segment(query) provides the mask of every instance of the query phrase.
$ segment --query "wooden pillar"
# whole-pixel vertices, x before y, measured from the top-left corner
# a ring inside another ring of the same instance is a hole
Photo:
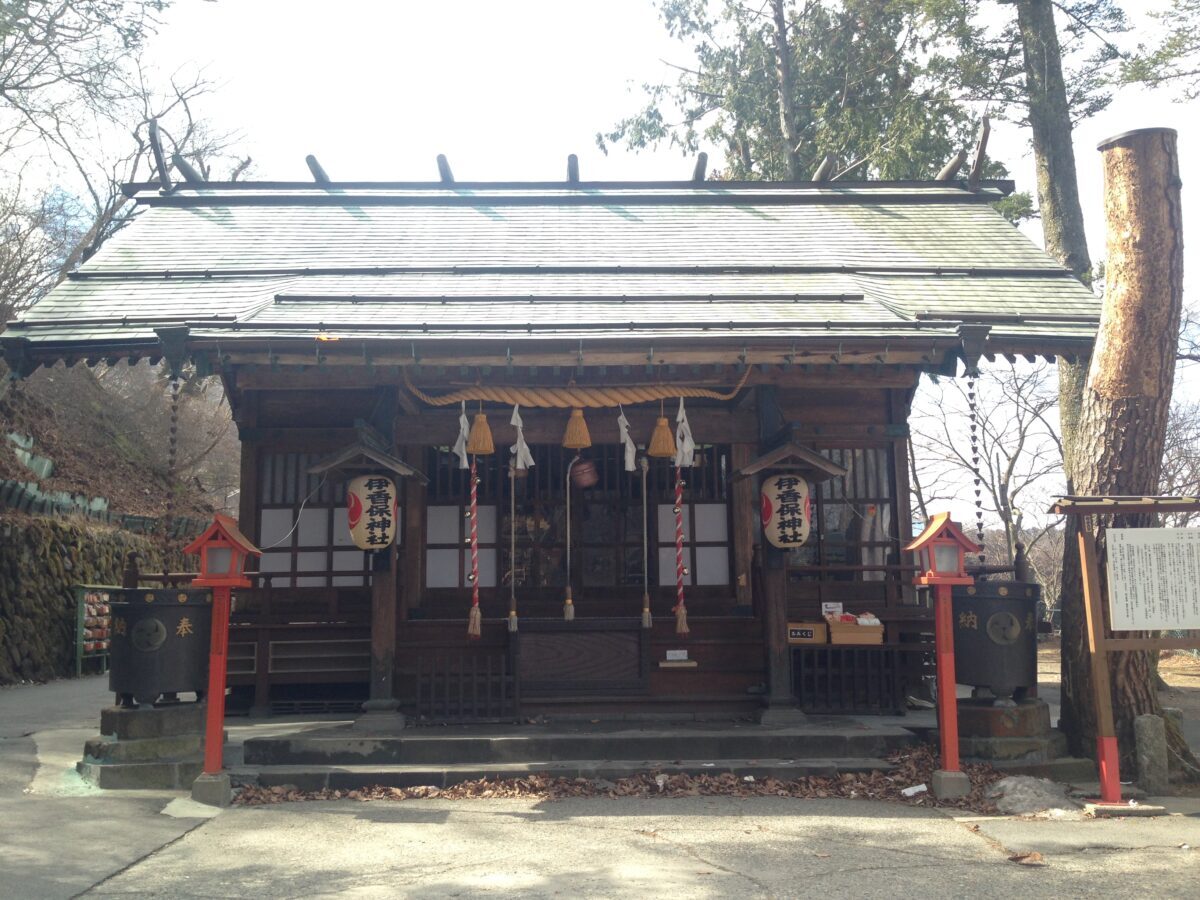
[[[424,581],[425,547],[426,538],[425,523],[427,488],[416,479],[408,479],[405,484],[404,525],[402,563],[399,575],[400,583],[401,604],[399,617],[401,622],[407,619],[410,611],[420,606]],[[421,471],[425,471],[425,447],[413,445],[405,448],[403,459]]]
[[[394,696],[394,676],[397,623],[397,550],[394,544],[387,549],[376,553],[372,557],[373,566],[371,596],[371,656],[369,698],[364,707],[365,712],[392,712],[398,708],[398,702]]]
[[[749,616],[753,614],[752,562],[758,512],[757,478],[749,477],[733,481],[731,494],[733,531],[734,580],[736,600],[735,614]],[[754,448],[751,444],[739,443],[731,446],[731,463],[733,471],[737,472],[751,461]]]
[[[761,546],[763,596],[762,600],[764,639],[767,658],[768,682],[767,705],[759,720],[766,725],[780,725],[804,722],[805,716],[795,705],[792,691],[790,650],[787,641],[787,583],[786,552],[765,542]],[[772,438],[783,427],[783,418],[778,405],[775,386],[757,386],[756,393],[760,442]]]

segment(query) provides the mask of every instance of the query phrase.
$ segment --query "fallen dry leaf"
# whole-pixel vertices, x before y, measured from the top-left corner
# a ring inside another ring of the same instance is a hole
[[[968,797],[953,801],[939,800],[925,793],[913,798],[902,797],[901,787],[927,782],[940,763],[932,748],[922,747],[895,754],[888,759],[895,768],[892,772],[844,773],[837,776],[809,776],[787,781],[772,777],[748,780],[733,773],[691,775],[653,771],[601,784],[587,778],[563,778],[537,774],[512,779],[468,781],[445,788],[422,786],[405,788],[370,786],[350,791],[336,790],[301,791],[292,785],[270,787],[248,786],[241,788],[233,802],[246,807],[289,802],[349,798],[361,801],[382,800],[400,801],[416,799],[477,800],[495,798],[552,800],[583,798],[722,796],[737,797],[774,796],[799,799],[860,798],[904,803],[913,806],[940,806],[993,815],[996,808],[986,796],[989,787],[1003,776],[987,765],[964,765],[972,786]]]
[[[1042,854],[1036,851],[1021,853],[1008,857],[1009,861],[1028,866],[1045,866],[1046,862]]]

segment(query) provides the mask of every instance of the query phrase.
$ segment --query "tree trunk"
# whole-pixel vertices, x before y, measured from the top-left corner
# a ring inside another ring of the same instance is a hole
[[[803,176],[798,148],[799,139],[796,127],[797,119],[795,105],[794,83],[792,73],[791,48],[787,39],[787,26],[784,0],[771,0],[771,4],[775,28],[775,43],[780,124],[788,163],[789,181],[801,181]]]
[[[1022,40],[1026,88],[1034,148],[1039,205],[1047,251],[1087,285],[1091,282],[1091,266],[1079,197],[1072,139],[1072,127],[1051,0],[1016,0],[1018,25]],[[1094,720],[1082,596],[1082,578],[1075,543],[1065,540],[1060,605],[1062,612],[1062,729],[1066,733],[1073,753],[1092,752],[1091,746],[1083,745],[1081,721]],[[1076,447],[1082,396],[1089,366],[1088,356],[1073,360],[1059,359],[1059,407],[1065,471],[1069,492],[1076,492]]]
[[[1115,138],[1102,145],[1107,228],[1107,284],[1098,337],[1083,397],[1076,449],[1076,490],[1083,495],[1155,495],[1158,491],[1175,367],[1175,355],[1182,308],[1182,221],[1176,135],[1169,129],[1145,129]],[[1132,772],[1136,766],[1133,736],[1133,718],[1143,714],[1161,715],[1151,661],[1152,651],[1130,651],[1111,654],[1113,708],[1123,771]],[[1129,516],[1092,524],[1084,534],[1094,542],[1100,571],[1100,596],[1107,596],[1104,526],[1135,527],[1155,524],[1151,516]],[[1195,764],[1177,729],[1170,729],[1169,741],[1177,755]],[[1086,732],[1085,743],[1094,744],[1095,715],[1076,719]]]

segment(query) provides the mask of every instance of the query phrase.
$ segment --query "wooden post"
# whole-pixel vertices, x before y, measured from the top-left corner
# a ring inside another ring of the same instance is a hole
[[[394,544],[386,549],[375,553],[372,559],[373,575],[371,593],[371,652],[369,698],[363,707],[365,712],[391,712],[399,707],[394,695],[394,675],[397,628],[396,607],[397,582],[396,575],[397,550]]]
[[[227,586],[217,586],[212,588],[213,595],[208,688],[206,699],[206,725],[203,772],[208,775],[215,775],[221,772],[223,765],[224,722],[228,640],[231,597],[231,589]]]
[[[957,712],[957,700],[953,632],[952,587],[946,584],[939,584],[934,587],[935,597],[935,637],[939,732],[943,771],[960,772]]]
[[[1101,599],[1102,590],[1094,544],[1081,518],[1075,520],[1083,578],[1084,603],[1097,726],[1097,757],[1102,803],[1119,803],[1121,799],[1119,772],[1119,750],[1113,714],[1110,676]]]
[[[756,492],[757,478],[742,478],[733,480],[731,491],[735,593],[736,599],[735,613],[742,615],[752,615],[753,604],[752,581],[752,558],[755,535],[756,519],[759,513]],[[731,467],[735,473],[751,461],[753,450],[753,445],[741,443],[731,445]]]

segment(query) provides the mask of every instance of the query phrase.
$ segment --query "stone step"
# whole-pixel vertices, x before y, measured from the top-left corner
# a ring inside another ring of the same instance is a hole
[[[879,758],[835,758],[829,759],[676,760],[672,761],[640,760],[590,760],[448,765],[439,766],[395,765],[307,766],[303,765],[245,766],[231,769],[230,774],[235,783],[272,787],[290,785],[302,790],[340,789],[351,790],[372,786],[399,787],[432,786],[442,788],[469,781],[518,778],[539,774],[556,777],[614,781],[623,778],[650,773],[701,775],[733,774],[741,778],[792,780],[809,776],[831,776],[854,772],[891,771],[891,764]]]
[[[203,753],[203,735],[197,734],[122,740],[107,736],[101,736],[87,740],[84,749],[85,761],[106,763],[113,762],[141,762],[171,760],[198,757]]]
[[[103,789],[127,789],[131,790],[154,789],[188,790],[202,770],[202,759],[162,762],[137,762],[103,763],[83,761],[76,764],[76,770],[87,781]]]
[[[294,765],[341,766],[382,765],[449,765],[579,761],[584,760],[785,759],[881,758],[918,741],[907,729],[892,727],[827,727],[803,726],[775,729],[749,726],[735,730],[633,729],[586,733],[512,729],[492,735],[471,731],[456,734],[442,729],[411,729],[387,735],[364,735],[347,728],[285,736],[246,739],[243,747],[245,764],[259,766]]]

